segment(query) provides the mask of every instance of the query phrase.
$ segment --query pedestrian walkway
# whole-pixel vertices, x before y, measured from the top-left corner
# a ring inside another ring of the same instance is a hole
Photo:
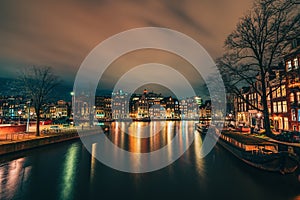
[[[36,134],[35,132],[31,132],[25,133],[27,132],[18,132],[16,133],[0,134],[0,145],[13,143],[17,142],[21,142],[24,141],[37,139],[45,137],[47,137],[55,135],[56,134],[40,134],[40,136],[36,136]]]
[[[78,131],[74,128],[68,128],[70,129],[65,129],[59,132],[55,131],[51,131],[46,133],[41,132],[40,135],[41,136],[36,136],[36,132],[35,131],[25,132],[18,132],[14,133],[0,134],[0,145],[10,144],[13,143],[31,140],[40,139],[49,137],[53,137],[59,135],[67,134],[76,132]],[[85,130],[87,130],[87,134],[90,134],[90,132],[96,132],[94,131],[98,129],[94,129],[90,127],[85,127]]]

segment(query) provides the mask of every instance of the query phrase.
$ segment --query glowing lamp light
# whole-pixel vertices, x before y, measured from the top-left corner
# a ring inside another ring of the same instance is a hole
[[[257,113],[257,117],[259,118],[263,115],[261,113]]]

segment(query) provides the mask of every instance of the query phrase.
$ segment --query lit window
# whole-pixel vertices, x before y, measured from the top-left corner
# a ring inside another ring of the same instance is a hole
[[[287,130],[289,129],[288,122],[288,118],[286,117],[284,117],[284,129]]]
[[[277,102],[273,102],[273,112],[276,113],[277,113]]]
[[[282,85],[281,88],[282,92],[282,96],[286,96],[286,90],[285,85]]]
[[[283,101],[282,104],[282,111],[286,113],[287,111],[287,101]]]
[[[289,61],[287,63],[287,71],[293,70],[292,69],[292,63],[293,62]]]
[[[298,57],[294,58],[294,64],[296,70],[299,66],[298,59],[299,58],[296,58]]]
[[[300,92],[297,92],[297,96],[298,104],[300,104]]]
[[[293,102],[291,103],[295,102],[295,98],[294,93],[291,93],[290,96],[290,102]]]
[[[278,111],[277,109],[278,113],[280,113],[282,112],[282,102],[278,102]]]
[[[295,109],[291,109],[291,119],[292,121],[296,121],[296,116]]]
[[[281,97],[280,87],[278,88],[277,89],[277,97]]]
[[[276,98],[276,92],[275,89],[272,93],[272,98]]]

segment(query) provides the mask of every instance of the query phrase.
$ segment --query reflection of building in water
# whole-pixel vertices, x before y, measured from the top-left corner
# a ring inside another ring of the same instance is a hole
[[[3,164],[0,169],[0,194],[8,199],[13,199],[13,198],[18,191],[22,190],[23,183],[25,183],[29,180],[27,180],[30,175],[32,167],[30,166],[25,166],[26,160],[25,158],[20,158],[6,164]]]
[[[194,143],[191,145],[194,145],[195,158],[195,164],[198,174],[202,177],[206,176],[205,175],[205,159],[203,159],[203,151],[202,149],[203,145],[201,135],[196,133],[194,139]]]
[[[91,161],[90,176],[90,184],[93,184],[95,173],[96,164],[97,160],[96,161],[97,151],[97,145],[98,145],[97,143],[93,143],[92,146],[91,157]]]

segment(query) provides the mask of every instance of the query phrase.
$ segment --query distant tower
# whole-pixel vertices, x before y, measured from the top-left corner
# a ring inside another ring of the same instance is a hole
[[[148,93],[147,89],[144,89],[144,92],[142,92],[146,95]]]

